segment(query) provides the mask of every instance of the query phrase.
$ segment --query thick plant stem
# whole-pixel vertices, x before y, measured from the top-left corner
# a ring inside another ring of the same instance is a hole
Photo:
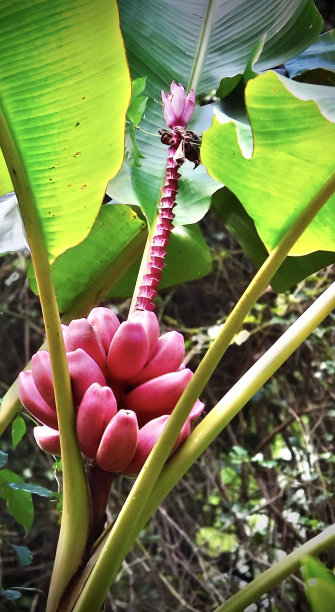
[[[335,308],[335,281],[290,327],[239,380],[197,426],[189,437],[172,457],[168,461],[154,487],[140,521],[139,529],[142,529],[147,521],[166,496],[202,453],[246,404],[261,388],[292,354]]]
[[[92,513],[92,525],[90,539],[90,543],[93,543],[100,536],[106,521],[106,509],[111,488],[113,482],[116,477],[116,474],[104,471],[95,462],[88,462],[86,470],[91,497]]]
[[[115,578],[120,565],[137,536],[142,513],[147,505],[154,486],[182,426],[196,401],[235,334],[240,328],[246,315],[260,296],[296,241],[317,213],[335,190],[335,171],[326,184],[322,187],[303,212],[289,229],[258,272],[227,320],[221,332],[209,349],[171,415],[163,432],[149,456],[130,493],[109,535],[99,558],[86,583],[74,609],[77,612],[89,612],[97,602],[102,604],[109,587]]]
[[[62,593],[81,561],[85,550],[90,520],[88,490],[81,456],[76,437],[71,387],[61,328],[57,302],[53,286],[48,255],[34,197],[29,184],[25,169],[4,115],[0,114],[0,123],[1,145],[17,196],[31,252],[31,256],[37,281],[51,363],[60,435],[63,467],[63,514],[54,568],[49,595],[48,612],[52,612],[56,609]]]
[[[0,437],[2,434],[18,412],[23,408],[19,400],[18,393],[18,380],[16,379],[14,383],[10,387],[7,391],[3,399],[0,410]]]
[[[289,554],[283,559],[264,572],[249,584],[223,604],[216,608],[214,612],[243,612],[247,606],[256,601],[264,594],[268,592],[291,574],[299,569],[304,558],[308,555],[318,555],[335,543],[335,524],[334,524]]]
[[[206,15],[204,17],[202,31],[199,39],[199,43],[194,58],[190,79],[188,85],[188,90],[192,88],[197,90],[200,77],[203,67],[208,49],[210,38],[212,33],[213,25],[215,24],[217,16],[216,12],[219,0],[208,0]]]

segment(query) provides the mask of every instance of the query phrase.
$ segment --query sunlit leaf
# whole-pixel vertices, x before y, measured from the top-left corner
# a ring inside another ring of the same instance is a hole
[[[23,193],[28,179],[33,200],[38,212],[51,260],[69,247],[78,243],[87,235],[99,210],[108,180],[119,170],[123,156],[125,115],[130,96],[130,81],[120,29],[116,2],[82,0],[72,3],[62,0],[51,2],[30,1],[25,3],[2,1],[1,14],[0,63],[0,142],[12,176],[18,176],[17,185]]]
[[[205,548],[207,554],[211,557],[217,557],[224,553],[232,553],[238,548],[238,539],[235,533],[225,533],[213,527],[207,526],[209,527],[203,527],[199,529],[196,535],[196,542],[197,546]]]
[[[92,302],[98,302],[100,296],[108,292],[109,284],[113,286],[113,276],[122,274],[126,271],[119,269],[118,259],[127,245],[140,236],[143,236],[142,247],[144,248],[146,233],[145,224],[129,206],[113,205],[106,204],[102,207],[92,230],[86,239],[78,245],[70,249],[55,259],[51,267],[59,308],[62,313],[67,311],[78,296],[86,294],[93,289],[96,293]],[[30,266],[28,272],[31,288],[37,293],[37,285],[32,266]],[[109,278],[103,280],[107,270]],[[98,283],[99,277],[102,278],[102,285]],[[137,257],[141,253],[141,248],[138,249]]]
[[[303,561],[302,568],[302,573],[305,585],[307,595],[311,608],[311,612],[333,612],[335,599],[335,577],[319,560],[313,557],[308,557]]]
[[[13,186],[11,180],[5,160],[2,152],[0,148],[0,196],[13,191]]]
[[[222,221],[227,229],[234,237],[243,249],[246,254],[250,257],[255,265],[259,268],[263,263],[267,257],[268,253],[256,230],[254,221],[248,214],[234,194],[225,187],[214,194],[212,201],[212,207],[214,212]],[[313,253],[298,257],[287,257],[271,280],[271,286],[278,292],[282,292],[290,288],[313,273],[335,262],[335,252],[318,251]]]
[[[278,77],[286,88],[296,97],[303,101],[314,100],[317,104],[322,114],[328,119],[333,122],[335,122],[335,92],[334,87],[321,85],[298,82],[294,80],[288,79],[278,74]]]
[[[311,101],[301,101],[288,92],[279,78],[273,71],[249,81],[246,90],[246,102],[253,134],[254,146],[252,158],[248,159],[241,153],[235,125],[231,123],[222,125],[215,119],[212,127],[204,135],[201,150],[202,159],[212,176],[224,183],[238,198],[254,221],[258,233],[268,250],[274,248],[285,231],[329,178],[334,169],[335,143],[335,125],[324,117],[315,103]],[[291,255],[301,255],[318,250],[335,251],[335,236],[333,230],[335,219],[335,196],[332,196],[318,214],[291,251]]]

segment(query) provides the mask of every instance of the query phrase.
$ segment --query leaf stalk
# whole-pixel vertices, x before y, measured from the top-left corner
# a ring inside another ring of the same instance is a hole
[[[85,585],[74,608],[74,612],[89,612],[98,602],[102,604],[110,585],[115,578],[122,562],[135,539],[143,523],[141,516],[149,503],[149,498],[157,482],[157,492],[161,487],[161,481],[157,480],[181,428],[193,406],[229,345],[234,336],[240,328],[249,311],[260,296],[296,241],[335,190],[335,171],[283,236],[277,246],[270,254],[229,316],[222,330],[209,349],[171,415],[161,436],[155,445],[140,473],[121,511],[108,536],[100,556]],[[176,481],[183,475],[178,472]]]

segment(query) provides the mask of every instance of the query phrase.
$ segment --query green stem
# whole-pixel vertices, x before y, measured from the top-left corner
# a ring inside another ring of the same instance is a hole
[[[106,510],[112,484],[117,475],[103,470],[93,461],[88,461],[87,463],[86,470],[87,478],[90,490],[92,510],[92,525],[90,539],[91,543],[95,542],[100,536],[103,530],[104,525],[107,519],[106,514]]]
[[[250,309],[267,286],[270,280],[285,258],[296,241],[335,190],[335,171],[282,238],[256,275],[228,318],[222,330],[207,352],[169,419],[163,433],[151,452],[128,497],[106,541],[104,548],[83,589],[74,608],[75,612],[88,612],[103,602],[109,587],[115,578],[121,564],[137,535],[139,523],[154,486],[181,428],[193,405],[205,386],[235,334],[239,329]]]
[[[264,572],[249,584],[223,604],[216,608],[215,612],[243,612],[247,606],[256,601],[264,594],[268,592],[291,574],[299,569],[304,558],[308,555],[318,555],[335,543],[335,524],[334,524],[295,550],[273,566]]]
[[[50,264],[35,200],[24,165],[5,117],[1,112],[0,121],[1,145],[17,196],[28,240],[37,281],[51,363],[61,443],[63,474],[63,513],[59,539],[49,597],[48,612],[55,611],[62,593],[81,561],[86,545],[90,519],[90,509],[87,485],[81,456],[76,437],[75,426],[70,379],[61,329],[58,307],[51,276]]]
[[[18,412],[23,408],[19,400],[18,395],[18,382],[17,378],[11,386],[6,392],[4,396],[1,404],[0,413],[0,437],[2,434]]]
[[[213,27],[216,21],[216,11],[218,4],[218,0],[209,0],[205,18],[204,16],[202,31],[199,39],[199,43],[196,51],[188,86],[188,92],[192,87],[196,92],[197,87],[203,67]]]
[[[142,529],[155,510],[189,468],[235,416],[260,389],[292,354],[335,308],[335,281],[297,320],[239,380],[197,426],[188,438],[173,456],[169,459],[152,491],[141,518],[138,530]]]

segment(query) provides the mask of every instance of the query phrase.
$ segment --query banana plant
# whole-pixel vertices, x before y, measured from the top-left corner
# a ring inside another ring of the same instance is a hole
[[[242,323],[269,283],[281,274],[281,287],[296,281],[290,261],[305,257],[298,274],[300,279],[334,259],[335,105],[332,87],[289,79],[306,68],[306,48],[313,48],[311,70],[323,67],[326,58],[329,79],[335,69],[335,58],[326,52],[333,39],[319,37],[323,24],[312,0],[243,0],[232,5],[215,0],[201,0],[195,13],[193,1],[108,2],[29,0],[23,4],[0,0],[3,33],[0,42],[0,186],[3,193],[15,192],[31,256],[28,272],[31,287],[40,297],[47,341],[2,400],[0,426],[3,431],[22,404],[38,421],[33,434],[42,450],[62,456],[63,504],[61,527],[47,605],[48,612],[99,610],[132,544],[160,503],[203,451],[335,306],[334,284],[282,336],[199,422],[203,407],[199,397]],[[154,309],[158,288],[200,277],[210,271],[210,254],[197,223],[211,206],[236,232],[236,236],[260,267],[194,373],[183,365],[185,340],[176,329],[161,335]],[[335,542],[334,525],[318,535],[219,608],[240,611],[301,565],[306,554],[317,554]],[[105,511],[112,482],[120,473],[137,478],[115,523],[106,525]],[[109,308],[98,306],[101,299],[132,295],[129,319],[121,323]],[[286,76],[269,69],[286,64]]]

